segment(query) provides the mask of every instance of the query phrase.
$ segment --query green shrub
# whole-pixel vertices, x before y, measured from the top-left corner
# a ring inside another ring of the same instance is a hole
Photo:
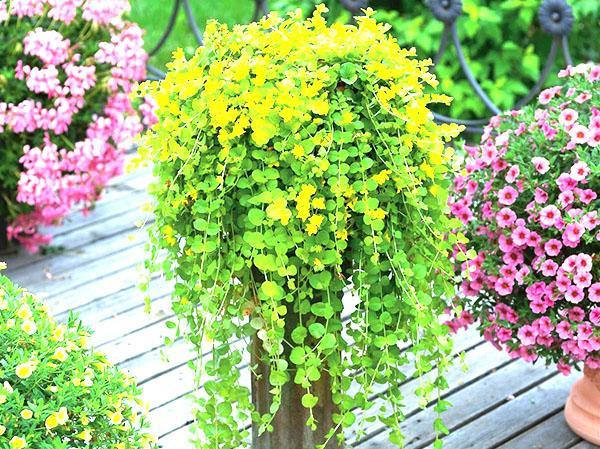
[[[155,447],[153,438],[146,431],[145,408],[133,379],[110,365],[104,355],[89,349],[88,340],[91,332],[72,316],[66,324],[56,324],[47,313],[46,307],[29,292],[12,284],[8,278],[0,275],[0,402],[0,449],[74,449],[91,447],[101,449],[134,449]]]
[[[457,21],[459,34],[472,71],[492,100],[503,110],[511,110],[518,99],[522,97],[537,80],[549,50],[551,37],[540,29],[537,15],[542,0],[463,0],[463,15]],[[438,50],[443,24],[435,19],[423,0],[374,0],[369,3],[377,12],[376,19],[392,24],[392,31],[402,47],[415,46],[419,58],[434,57]],[[454,101],[450,107],[437,109],[458,118],[476,118],[490,115],[484,104],[475,94],[462,73],[454,49],[450,47],[436,70],[440,85],[440,91],[453,97]],[[600,40],[600,3],[596,0],[569,0],[576,18],[570,40],[571,51],[575,62],[597,61],[600,57],[599,49],[596,43]],[[351,15],[341,5],[339,0],[273,0],[270,5],[277,10],[288,10],[299,7],[308,15],[318,3],[326,3],[335,11],[334,20],[348,21]],[[552,74],[565,64],[560,54]],[[545,85],[554,85],[558,80],[553,74]]]
[[[358,19],[356,26],[336,24],[328,28],[319,8],[313,17],[303,22],[294,14],[284,20],[273,15],[246,26],[208,25],[204,46],[189,61],[177,54],[164,81],[146,84],[144,91],[156,99],[160,121],[141,142],[138,163],[153,162],[156,180],[151,189],[156,199],[156,223],[151,227],[152,257],[147,266],[177,280],[172,306],[188,329],[189,339],[199,348],[213,347],[213,359],[200,367],[206,393],[197,399],[200,448],[244,448],[248,431],[237,432],[239,425],[252,419],[260,430],[270,430],[271,421],[280,404],[282,386],[293,381],[306,391],[301,403],[310,410],[320,401],[312,387],[325,371],[331,376],[338,428],[347,428],[355,421],[354,408],[365,409],[377,385],[388,385],[389,412],[379,412],[379,420],[392,428],[392,441],[400,443],[403,398],[397,383],[407,377],[409,363],[422,375],[437,365],[439,372],[430,381],[422,380],[416,393],[423,403],[445,384],[443,374],[452,345],[439,318],[444,309],[443,294],[453,292],[449,254],[456,237],[445,236],[454,224],[446,217],[449,167],[453,151],[444,144],[460,132],[459,126],[435,124],[427,105],[451,100],[446,96],[424,93],[425,86],[438,84],[425,63],[414,58],[414,52],[401,49],[382,25],[369,16]],[[241,385],[239,364],[245,349],[231,342],[249,336],[259,340],[262,360],[269,364],[273,403],[270,413],[260,417],[250,402],[249,390]],[[352,289],[359,301],[346,322],[342,317],[344,289]],[[360,385],[358,392],[348,393],[352,380]],[[407,353],[400,346],[413,343]]]

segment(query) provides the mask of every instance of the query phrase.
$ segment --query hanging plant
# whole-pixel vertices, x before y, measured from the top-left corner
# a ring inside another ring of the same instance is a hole
[[[0,217],[9,220],[8,226],[0,224],[0,232],[19,242],[31,252],[50,242],[50,236],[39,233],[38,227],[58,224],[78,204],[87,210],[97,200],[108,181],[121,172],[124,152],[131,147],[133,137],[153,122],[152,104],[145,101],[132,101],[129,96],[136,82],[145,79],[146,54],[143,49],[142,30],[136,25],[124,20],[123,15],[129,8],[128,0],[111,1],[97,0],[40,0],[36,1],[0,0],[0,171]]]
[[[0,275],[0,406],[0,447],[8,449],[32,449],[42,448],[65,449],[102,448],[129,449],[156,449],[155,438],[148,433],[147,408],[133,379],[110,364],[104,355],[89,348],[90,330],[72,315],[66,323],[58,324],[48,315],[46,306],[30,293],[10,282],[8,278]],[[0,271],[7,266],[0,261]]]
[[[429,62],[414,59],[414,50],[401,49],[387,32],[388,26],[375,21],[370,10],[353,25],[326,25],[322,6],[305,22],[295,13],[284,19],[272,14],[257,23],[231,28],[214,22],[208,23],[204,46],[189,60],[176,53],[165,81],[144,86],[158,104],[159,123],[145,136],[139,150],[139,162],[154,163],[155,224],[151,227],[152,257],[147,266],[177,280],[172,306],[187,329],[188,339],[199,349],[212,347],[212,358],[198,362],[198,372],[205,391],[197,395],[196,408],[198,448],[247,448],[249,432],[237,428],[254,422],[254,447],[276,447],[285,425],[290,429],[286,447],[336,447],[344,433],[370,405],[369,396],[385,385],[386,411],[374,411],[380,421],[391,428],[391,441],[401,444],[404,394],[397,385],[414,371],[418,376],[437,369],[415,392],[423,406],[446,386],[444,375],[452,345],[440,317],[444,310],[444,295],[453,295],[451,252],[458,237],[446,235],[455,222],[447,217],[448,173],[453,151],[444,144],[460,132],[459,126],[435,124],[427,105],[451,100],[446,96],[424,93],[425,86],[438,84],[428,70]],[[252,349],[253,402],[237,367]],[[344,311],[343,292],[351,291],[356,300]],[[436,433],[445,429],[438,419]]]
[[[568,375],[572,366],[582,362],[594,369],[600,369],[600,274],[598,218],[600,183],[600,96],[599,91],[600,65],[581,65],[560,71],[564,84],[541,91],[537,105],[494,118],[486,129],[479,147],[467,147],[466,174],[455,178],[456,194],[452,202],[451,212],[467,226],[470,246],[478,254],[475,259],[461,266],[465,275],[460,303],[466,309],[452,324],[455,329],[469,324],[473,317],[479,321],[484,336],[498,347],[505,348],[511,356],[533,361],[542,358],[548,363],[557,363],[560,371]]]

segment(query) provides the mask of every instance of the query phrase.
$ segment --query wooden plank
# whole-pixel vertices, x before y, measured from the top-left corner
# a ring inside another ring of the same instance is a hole
[[[521,448],[540,449],[565,449],[570,448],[575,444],[582,440],[570,430],[564,418],[563,410],[559,412],[503,444],[497,449],[517,449]]]
[[[489,448],[508,440],[534,424],[555,413],[563,407],[571,387],[577,376],[566,377],[557,373],[547,380],[513,399],[495,408],[488,413],[470,422],[466,425],[456,430],[444,439],[444,448],[449,449],[459,449],[480,448],[483,441]],[[512,383],[518,380],[515,375],[506,379]],[[488,385],[488,388],[497,388],[497,382]]]
[[[95,332],[92,338],[94,346],[102,350],[103,345],[117,341],[160,322],[164,325],[164,320],[175,319],[174,314],[171,308],[171,298],[168,296],[164,296],[153,301],[150,313],[146,313],[142,304],[138,307],[126,312],[96,323],[94,327]]]
[[[147,238],[147,234],[138,230],[125,230],[124,232],[87,246],[83,248],[70,250],[57,256],[39,260],[12,270],[9,274],[11,278],[17,280],[20,284],[31,288],[54,279],[59,279],[71,270],[83,270],[88,263],[100,260],[107,256],[118,252],[122,252],[134,247],[145,244]]]
[[[116,278],[122,278],[121,289],[137,284],[140,279],[137,268],[145,256],[145,251],[143,245],[138,245],[124,251],[116,253],[84,265],[78,270],[72,270],[57,277],[44,280],[29,286],[29,289],[45,299],[54,312],[58,313],[54,307],[58,304],[68,302],[71,297],[81,297],[82,292],[88,291],[92,294],[102,292],[101,288],[108,287],[106,284]]]
[[[583,441],[571,447],[570,449],[600,449],[600,446],[597,446],[585,441]]]
[[[527,410],[527,402],[531,397],[532,388],[549,376],[545,370],[519,360],[511,363],[480,378],[475,382],[444,398],[454,405],[443,416],[444,423],[452,433],[444,439],[444,447],[467,449],[471,447],[481,449],[492,448],[498,440],[493,436],[504,431],[505,420],[514,427],[515,423],[510,423],[513,416],[519,421],[514,412],[522,409]],[[434,437],[432,430],[433,420],[437,417],[432,406],[410,417],[401,425],[406,438],[406,448],[417,449],[428,447],[432,444]],[[390,449],[394,447],[388,440],[388,433],[384,428],[381,432],[368,439],[361,442],[360,449]],[[505,406],[510,408],[503,413],[508,413],[504,418],[500,417],[502,423],[494,421],[493,410]],[[513,395],[525,391],[518,402],[509,400]],[[487,422],[480,421],[486,414],[490,414]],[[551,379],[557,377],[551,374]],[[493,435],[488,437],[487,432]]]
[[[77,229],[67,234],[58,237],[52,242],[55,247],[61,247],[61,252],[76,251],[83,251],[87,247],[95,242],[99,243],[103,240],[122,233],[128,230],[133,231],[135,230],[142,233],[147,231],[137,229],[136,223],[140,223],[147,219],[148,215],[135,206],[131,211],[88,226]],[[27,254],[24,249],[20,249],[19,253],[5,258],[9,268],[8,274],[17,269],[35,262],[46,260],[45,256]],[[60,254],[50,256],[51,259],[60,255]]]

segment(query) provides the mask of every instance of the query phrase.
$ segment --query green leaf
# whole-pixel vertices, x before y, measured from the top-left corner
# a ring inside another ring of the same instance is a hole
[[[274,282],[270,281],[266,281],[262,283],[260,288],[260,292],[264,294],[268,298],[275,299],[279,299],[283,298],[284,294],[284,290],[279,285]]]
[[[266,214],[263,210],[255,208],[253,208],[249,210],[248,215],[248,220],[252,226],[256,227],[260,226],[263,222]]]
[[[309,333],[314,337],[314,338],[319,339],[324,335],[326,331],[324,326],[320,323],[314,323],[308,326]]]
[[[301,402],[304,408],[312,408],[317,405],[318,401],[318,397],[315,396],[310,393],[307,393],[302,396]]]
[[[323,317],[326,319],[328,319],[332,317],[334,313],[333,307],[328,303],[327,303],[319,302],[321,303],[316,303],[311,305],[311,311],[314,315],[319,317]]]
[[[319,347],[323,350],[327,350],[335,348],[337,344],[337,340],[333,334],[325,334],[319,343]]]
[[[308,276],[309,284],[315,289],[320,290],[324,290],[328,288],[332,277],[331,273],[327,271],[322,271],[317,273],[313,273]]]
[[[257,268],[264,272],[271,271],[277,271],[277,265],[275,257],[271,254],[259,254],[254,257],[254,263]]]

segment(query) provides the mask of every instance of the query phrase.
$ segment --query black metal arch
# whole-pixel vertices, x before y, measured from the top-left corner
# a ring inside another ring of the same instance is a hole
[[[566,0],[543,0],[538,12],[538,19],[542,29],[547,33],[552,40],[551,46],[538,79],[526,94],[515,103],[513,109],[519,109],[528,103],[538,94],[548,77],[556,60],[559,49],[566,64],[571,66],[573,62],[569,50],[568,36],[572,30],[574,19],[572,9]],[[491,114],[496,115],[503,111],[490,99],[473,74],[465,57],[462,44],[458,35],[456,24],[463,12],[461,0],[425,0],[433,16],[444,24],[444,28],[437,53],[433,59],[434,69],[450,46],[454,47],[461,70],[474,92],[483,102]],[[202,34],[194,17],[189,0],[173,0],[172,10],[166,29],[156,45],[149,53],[150,56],[156,54],[165,44],[174,28],[178,14],[183,7],[189,27],[199,45],[203,45]],[[469,120],[452,117],[434,113],[436,120],[443,123],[455,123],[464,125],[469,132],[480,132],[489,120],[490,116]],[[371,0],[339,0],[341,5],[352,14],[361,14],[361,10],[369,6]],[[255,21],[269,12],[266,0],[254,0],[254,13],[251,20]],[[162,79],[166,75],[163,71],[148,65],[149,79]]]

